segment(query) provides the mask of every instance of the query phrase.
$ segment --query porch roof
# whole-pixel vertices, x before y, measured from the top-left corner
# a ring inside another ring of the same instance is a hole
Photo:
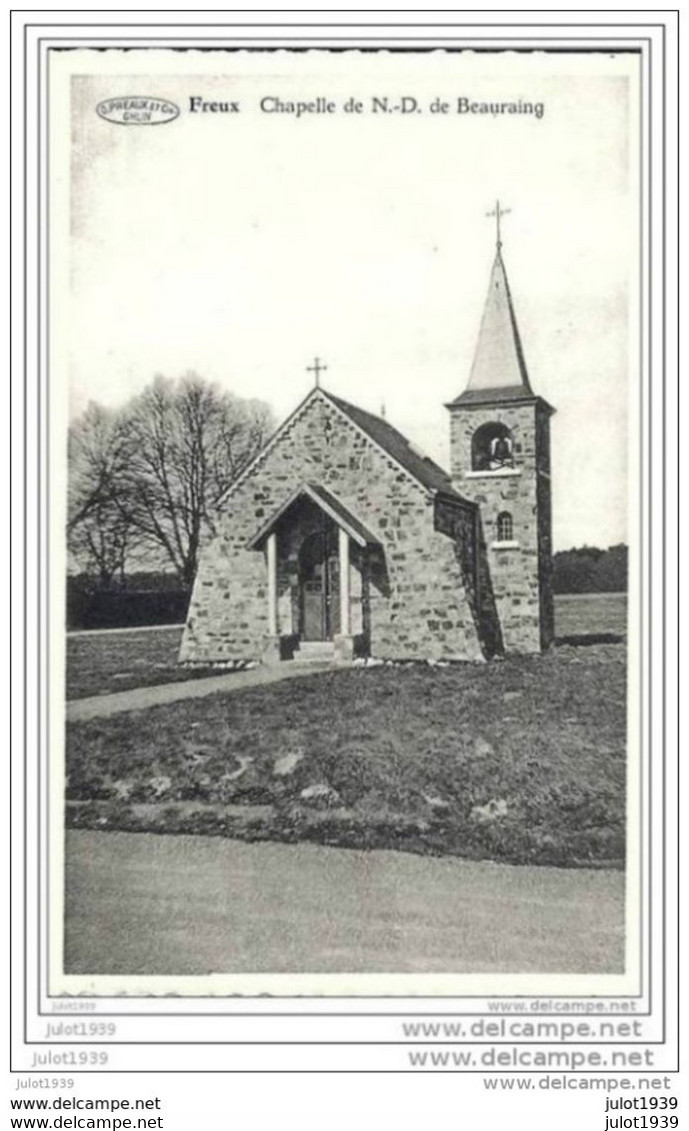
[[[326,514],[358,544],[362,547],[379,543],[379,538],[374,535],[359,518],[334,495],[320,484],[305,482],[300,485],[287,497],[253,536],[247,542],[247,549],[258,549],[272,531],[280,519],[300,497],[307,497]]]

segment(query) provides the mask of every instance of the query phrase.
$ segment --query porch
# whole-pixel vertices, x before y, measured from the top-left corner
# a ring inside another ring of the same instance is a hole
[[[262,657],[264,663],[274,663],[284,659],[345,661],[367,653],[370,646],[370,576],[382,560],[382,549],[378,540],[354,514],[322,486],[310,483],[301,486],[290,495],[249,542],[248,548],[264,552],[266,566],[267,632]]]

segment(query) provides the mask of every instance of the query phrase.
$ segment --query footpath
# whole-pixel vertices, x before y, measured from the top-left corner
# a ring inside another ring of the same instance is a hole
[[[271,684],[283,680],[330,670],[340,670],[347,665],[331,662],[292,662],[283,664],[225,673],[221,675],[133,689],[68,701],[66,705],[66,718],[68,722],[86,720],[131,711],[136,711],[187,699],[203,697],[218,692],[230,692],[251,687]]]

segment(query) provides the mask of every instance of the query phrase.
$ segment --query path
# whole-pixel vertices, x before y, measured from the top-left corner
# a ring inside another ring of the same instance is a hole
[[[624,960],[624,876],[621,872],[522,867],[417,856],[401,852],[345,850],[306,844],[245,843],[214,838],[69,830],[66,843],[66,973],[190,975],[238,972],[385,972],[622,973]]]
[[[107,635],[120,635],[138,633],[155,632],[175,630],[181,631],[186,626],[183,623],[133,626],[110,628],[70,630],[66,633],[67,638],[88,637]]]
[[[322,671],[341,669],[348,665],[331,662],[300,662],[291,661],[273,666],[260,666],[253,669],[231,672],[211,677],[144,687],[68,701],[66,705],[67,722],[80,721],[168,704],[179,700],[202,697],[218,692],[228,692],[245,688],[269,684],[283,680]]]

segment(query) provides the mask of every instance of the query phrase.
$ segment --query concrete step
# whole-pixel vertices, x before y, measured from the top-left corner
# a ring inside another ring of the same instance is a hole
[[[302,662],[321,662],[334,659],[335,655],[334,645],[332,641],[301,641],[299,645],[294,652],[293,659]]]

